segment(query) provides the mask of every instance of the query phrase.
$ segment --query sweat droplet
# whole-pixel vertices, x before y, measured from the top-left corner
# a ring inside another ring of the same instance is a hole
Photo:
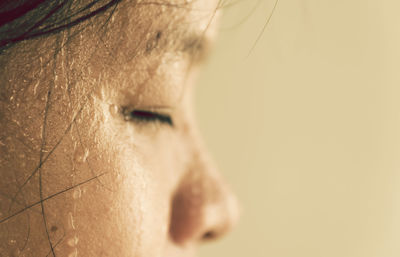
[[[84,154],[82,157],[82,162],[85,162],[86,161],[88,156],[89,156],[89,150],[87,149],[85,149]]]
[[[76,229],[75,226],[73,216],[71,212],[69,214],[69,223],[71,227],[71,228],[75,230]]]
[[[115,115],[118,114],[119,109],[117,105],[113,104],[111,104],[110,107],[110,111],[111,115]]]
[[[39,84],[39,80],[34,86],[33,91],[34,96],[38,95],[37,94],[37,89]]]
[[[81,189],[79,187],[75,190],[74,190],[73,194],[73,198],[76,199],[80,198],[82,193]]]
[[[83,150],[82,148],[78,148],[75,152],[74,160],[77,162],[81,163],[86,162],[87,159],[89,155],[89,149],[85,149]]]
[[[72,253],[67,256],[69,257],[77,257],[78,255],[78,251],[76,248],[73,253],[72,251]]]
[[[73,247],[77,245],[79,240],[77,236],[74,236],[74,238],[69,239],[67,243],[68,243],[69,246]]]

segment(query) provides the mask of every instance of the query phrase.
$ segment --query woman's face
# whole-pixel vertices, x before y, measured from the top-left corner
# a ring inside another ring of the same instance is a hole
[[[1,56],[0,122],[0,256],[163,256],[192,256],[198,243],[222,235],[231,228],[237,218],[237,209],[235,200],[210,161],[196,129],[192,111],[192,86],[199,64],[213,37],[217,12],[217,3],[213,0],[196,0],[190,3],[179,1],[160,3],[144,1],[124,1],[115,9],[80,26],[49,37],[22,42]]]

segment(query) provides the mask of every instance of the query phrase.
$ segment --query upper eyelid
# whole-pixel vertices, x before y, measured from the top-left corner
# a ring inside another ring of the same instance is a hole
[[[136,110],[132,112],[131,115],[133,119],[139,119],[139,121],[156,121],[167,124],[171,126],[175,126],[174,125],[173,121],[170,115],[166,115],[154,112],[144,111]]]
[[[144,111],[153,113],[157,113],[163,115],[171,115],[172,111],[173,113],[174,108],[171,107],[159,106],[148,107],[144,106],[140,107],[136,106],[123,106],[122,109],[122,113],[125,115],[127,115],[133,112],[134,111]]]
[[[169,125],[173,127],[174,125],[173,119],[171,117],[171,108],[166,107],[160,108],[159,107],[145,108],[122,107],[122,113],[124,117],[125,120],[134,120],[135,118],[140,120],[141,119],[145,120],[145,114],[148,114],[148,116],[150,122],[152,118],[154,121],[158,121],[163,123],[167,123]],[[137,115],[138,114],[142,114],[140,116],[134,117],[135,111]]]

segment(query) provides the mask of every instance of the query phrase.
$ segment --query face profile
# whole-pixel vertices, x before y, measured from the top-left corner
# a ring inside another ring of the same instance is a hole
[[[157,257],[194,256],[198,245],[206,241],[219,238],[232,229],[238,218],[237,202],[235,197],[218,172],[204,145],[197,129],[192,107],[193,88],[198,70],[215,37],[220,4],[217,0],[168,1],[61,1],[57,10],[52,9],[58,18],[53,20],[49,12],[50,1],[43,1],[20,17],[4,22],[4,38],[0,55],[0,127],[0,256],[84,256]],[[27,39],[19,38],[12,29],[40,20],[47,17],[48,28],[60,28],[50,33],[28,37],[30,32],[24,32]],[[19,8],[8,3],[4,3],[4,12]],[[72,23],[79,17],[88,17],[79,23]]]

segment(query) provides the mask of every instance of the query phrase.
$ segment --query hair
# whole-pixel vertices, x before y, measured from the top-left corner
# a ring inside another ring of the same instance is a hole
[[[113,7],[115,8],[121,0],[94,0],[90,1],[80,0],[0,0],[0,51],[4,49],[12,46],[19,42],[44,36],[57,33],[65,29],[71,28],[104,12]]]

